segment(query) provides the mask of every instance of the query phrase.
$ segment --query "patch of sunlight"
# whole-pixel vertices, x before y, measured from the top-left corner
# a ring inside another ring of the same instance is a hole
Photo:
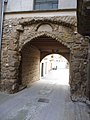
[[[51,84],[64,85],[69,85],[69,69],[60,69],[56,70],[53,70],[49,72],[49,74],[42,79],[41,78],[41,82],[42,80],[46,82],[47,83]]]

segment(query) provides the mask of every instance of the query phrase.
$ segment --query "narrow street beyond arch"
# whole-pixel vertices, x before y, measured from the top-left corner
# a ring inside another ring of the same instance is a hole
[[[12,95],[7,95],[4,93],[0,93],[0,96],[2,96],[0,100],[0,120],[88,120],[90,119],[88,111],[89,110],[85,103],[77,102],[72,102],[70,99],[70,94],[68,80],[68,73],[69,75],[68,69],[62,69],[58,70],[52,70],[45,78],[41,78],[43,79],[32,84],[32,86],[24,90]]]

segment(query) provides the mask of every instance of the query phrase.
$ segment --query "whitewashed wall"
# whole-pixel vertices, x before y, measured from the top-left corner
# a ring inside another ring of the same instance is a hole
[[[58,8],[61,9],[69,9],[76,8],[77,4],[77,0],[59,0],[59,3]]]
[[[6,11],[5,9],[6,12],[11,12],[24,11],[32,11],[33,9],[34,4],[34,0],[8,0],[6,7]],[[76,8],[76,1],[78,0],[59,0],[58,3],[59,1],[58,9],[63,9]]]
[[[33,10],[33,4],[34,0],[8,0],[6,7],[6,12],[12,12],[15,11],[13,12],[18,11],[29,11]]]

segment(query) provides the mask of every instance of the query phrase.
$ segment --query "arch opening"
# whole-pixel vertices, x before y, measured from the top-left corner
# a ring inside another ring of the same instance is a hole
[[[40,63],[40,80],[46,80],[44,81],[48,80],[53,82],[53,81],[57,83],[58,84],[65,85],[69,85],[69,63],[67,59],[61,55],[59,54],[51,54],[49,55],[48,55],[42,59],[42,61]]]
[[[33,82],[40,80],[40,60],[41,62],[43,58],[48,55],[52,54],[52,53],[57,55],[61,55],[65,58],[66,58],[69,63],[70,61],[70,52],[69,48],[68,48],[58,41],[52,38],[45,35],[44,35],[33,39],[24,45],[23,46],[21,50],[21,60],[19,70],[19,81],[20,81],[19,83],[23,86],[28,86]],[[42,62],[42,66],[44,67],[44,65]],[[43,69],[41,70],[43,71]],[[43,72],[41,73],[43,74]]]

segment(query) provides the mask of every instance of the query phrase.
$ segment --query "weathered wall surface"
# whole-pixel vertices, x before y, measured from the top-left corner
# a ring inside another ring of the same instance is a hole
[[[27,62],[31,56],[28,55],[28,50],[33,51],[27,48],[26,53],[22,52],[22,48],[28,44],[33,40],[39,37],[40,36],[47,36],[58,41],[63,45],[70,49],[70,86],[72,95],[82,97],[86,96],[87,78],[87,55],[88,45],[88,41],[83,38],[84,37],[80,35],[75,32],[76,26],[76,22],[75,17],[51,17],[53,18],[47,17],[49,18],[30,18],[14,19],[6,20],[4,23],[3,39],[2,46],[2,61],[1,59],[2,65],[2,69],[1,74],[2,72],[1,85],[1,90],[11,92],[16,92],[14,91],[18,90],[19,82],[18,84],[19,78],[18,79],[19,73],[19,68],[20,62],[21,60],[25,61],[25,57],[29,57],[26,62],[23,63],[24,65],[22,66],[27,66],[29,67],[25,67],[25,69],[28,68],[28,70],[32,68],[30,67],[28,66]],[[46,23],[52,26],[52,31],[37,31],[39,25]],[[34,55],[37,53],[39,56],[39,51],[36,50],[32,52],[34,53],[35,51],[35,54],[31,54],[37,58],[35,62],[38,63],[39,57],[36,56]],[[34,69],[36,69],[29,74],[29,71],[27,74],[29,75],[33,73],[37,68],[37,66],[34,66]],[[28,84],[27,80],[23,80],[23,82],[24,84]],[[21,54],[22,53],[22,55],[26,55],[23,60]],[[25,76],[23,72],[23,75]],[[26,76],[25,79],[27,79]],[[33,61],[32,59],[31,62]]]
[[[19,53],[19,48],[18,44],[19,43],[18,41],[19,37],[19,33],[14,27],[16,26],[12,26],[16,24],[14,22],[14,24],[10,22],[12,21],[6,21],[4,25],[3,35],[2,46],[1,65],[1,86],[0,86],[2,91],[6,91],[12,93],[13,91],[17,91],[18,87],[17,80],[18,82],[18,68],[20,63],[19,60],[20,62]]]
[[[22,85],[27,86],[31,85],[29,84],[36,81],[40,79],[40,69],[39,71],[40,65],[40,51],[39,50],[35,48],[30,46],[30,44],[28,44],[23,48],[22,53],[22,61],[21,66],[22,70],[21,68],[21,73],[18,73],[22,75],[21,76]]]

